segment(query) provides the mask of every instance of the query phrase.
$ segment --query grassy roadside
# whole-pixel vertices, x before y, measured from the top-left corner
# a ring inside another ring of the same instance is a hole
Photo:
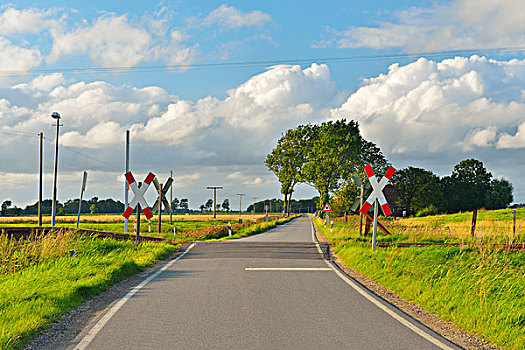
[[[75,236],[72,232],[63,235],[52,234],[40,239],[34,238],[22,242],[16,243],[0,234],[0,258],[2,265],[0,276],[0,349],[19,349],[33,336],[59,318],[63,314],[79,306],[85,301],[107,289],[113,284],[137,273],[158,260],[166,258],[176,251],[176,247],[166,244],[142,243],[138,251],[134,251],[134,243],[130,241],[118,241],[111,239],[97,239],[85,236]],[[70,256],[69,250],[75,250],[75,257]]]
[[[335,252],[345,264],[395,292],[405,298],[414,302],[445,320],[454,322],[459,328],[478,334],[494,344],[509,349],[525,349],[525,253],[510,252],[498,250],[493,247],[470,241],[468,247],[441,247],[379,248],[373,252],[367,239],[358,236],[357,227],[345,230],[343,222],[335,227],[332,233],[319,222],[318,227],[329,238]]]

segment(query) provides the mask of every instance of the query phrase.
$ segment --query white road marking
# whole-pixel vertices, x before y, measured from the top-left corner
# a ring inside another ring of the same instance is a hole
[[[86,349],[96,336],[113,316],[127,301],[143,287],[156,277],[189,252],[196,244],[191,244],[183,253],[162,267],[145,279],[119,300],[97,323],[79,343],[73,350],[82,350]]]
[[[268,267],[270,268],[245,268],[245,271],[330,271],[333,269],[329,268],[274,268]]]
[[[446,350],[455,350],[453,348],[426,332],[396,313],[387,306],[376,299],[368,292],[334,267],[330,262],[324,259],[325,263],[344,281],[355,290],[364,297],[396,320],[422,337],[440,348]],[[322,255],[322,251],[318,242],[316,239],[313,221],[311,226],[312,234],[312,240],[316,245],[320,254]]]

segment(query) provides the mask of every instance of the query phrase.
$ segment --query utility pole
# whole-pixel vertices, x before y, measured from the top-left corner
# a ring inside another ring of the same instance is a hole
[[[216,190],[219,189],[223,189],[223,187],[221,186],[208,186],[207,189],[213,189],[213,214],[214,220],[216,217]]]
[[[253,204],[253,214],[257,213],[256,212],[255,210],[255,206],[256,200],[259,198],[257,197],[252,197],[253,201],[254,201]]]
[[[126,129],[126,133],[125,154],[125,173],[126,175],[129,171],[129,151],[130,135],[130,131]],[[127,178],[125,180],[125,208],[129,207],[128,206],[128,200],[129,184]],[[128,218],[125,218],[124,225],[124,232],[128,232]]]
[[[52,215],[51,226],[53,227],[55,226],[56,204],[57,181],[58,159],[59,134],[60,119],[61,117],[58,112],[53,112],[51,116],[52,118],[56,120],[56,145],[55,149],[54,170],[53,192],[52,207]]]
[[[173,204],[172,192],[173,186],[171,186],[170,189],[170,225],[174,224],[172,222],[172,202]],[[170,178],[173,178],[173,171],[170,171]]]
[[[41,227],[42,225],[42,198],[43,166],[43,135],[42,131],[39,135],[40,143],[39,165],[39,184],[38,215],[38,226]]]
[[[239,194],[236,194],[240,197],[239,212],[239,220],[242,212],[242,197],[246,195],[247,194],[242,194],[243,193]]]

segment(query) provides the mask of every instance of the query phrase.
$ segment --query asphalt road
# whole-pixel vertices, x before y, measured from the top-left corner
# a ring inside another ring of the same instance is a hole
[[[361,294],[341,278],[325,261],[313,241],[310,218],[302,217],[269,232],[236,241],[196,245],[185,255],[155,277],[133,295],[117,300],[94,328],[91,324],[76,340],[85,340],[79,348],[96,349],[359,349],[457,349],[454,345],[392,308],[394,317],[377,305],[377,298]]]

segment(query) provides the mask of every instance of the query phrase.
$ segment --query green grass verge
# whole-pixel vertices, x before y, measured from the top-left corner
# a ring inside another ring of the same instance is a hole
[[[49,236],[32,243],[11,245],[4,237],[3,244],[0,244],[0,256],[3,264],[10,260],[11,271],[0,274],[0,349],[19,349],[32,337],[55,321],[63,314],[77,307],[87,300],[107,289],[113,284],[137,273],[158,260],[166,258],[175,252],[176,247],[167,244],[149,243],[141,244],[138,251],[134,251],[134,241],[117,241],[109,238],[98,239],[85,236],[72,238],[67,236],[63,237]],[[69,249],[75,249],[75,257],[69,256]],[[70,244],[63,244],[64,240]]]
[[[375,252],[371,250],[369,240],[355,235],[355,230],[341,233],[341,229],[333,232],[319,224],[319,228],[331,241],[334,251],[344,263],[409,300],[414,302],[445,320],[453,322],[460,328],[480,335],[496,345],[509,349],[525,349],[525,252],[508,252],[497,250],[488,245],[483,246],[471,241],[468,248],[452,247],[440,247],[378,248]]]

